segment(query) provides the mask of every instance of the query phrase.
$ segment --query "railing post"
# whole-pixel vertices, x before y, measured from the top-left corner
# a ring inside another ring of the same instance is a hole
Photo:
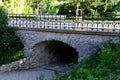
[[[33,16],[34,17],[36,17],[35,15],[23,14],[12,14],[14,15],[9,15],[10,20],[9,25],[14,27],[18,27],[33,28],[48,29],[59,30],[57,29],[62,30],[68,30],[87,31],[91,31],[95,32],[94,31],[100,32],[117,33],[115,32],[120,33],[120,23],[118,19],[119,19],[119,16],[117,20],[113,18],[114,19],[109,19],[109,16],[107,15],[89,15],[85,16],[84,14],[86,20],[84,22],[80,22],[79,24],[79,18],[81,17],[76,18],[78,19],[77,21],[75,16],[78,16],[76,15],[67,15],[67,17],[63,15],[40,15],[38,16],[39,20],[38,21],[34,20]],[[38,27],[39,26],[41,27]]]

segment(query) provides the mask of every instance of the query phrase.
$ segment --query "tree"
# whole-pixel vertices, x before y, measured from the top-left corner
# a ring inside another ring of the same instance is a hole
[[[64,1],[64,3],[57,6],[59,10],[58,13],[59,14],[76,14],[76,0],[61,0],[59,1]]]
[[[20,50],[21,51],[22,50],[24,46],[21,41],[19,37],[15,34],[15,29],[11,28],[13,27],[8,27],[7,22],[8,24],[8,20],[7,13],[4,7],[2,6],[0,6],[0,65],[3,64],[8,63],[14,60],[14,59],[18,58],[18,54]],[[21,52],[20,52],[21,54],[23,53]],[[16,56],[17,54],[17,57]]]
[[[59,9],[58,14],[75,14],[76,9],[76,5],[75,7],[72,3],[65,3],[58,6]]]
[[[34,11],[34,13],[47,14],[56,14],[57,12],[57,10],[55,6],[56,6],[55,3],[56,0],[33,0],[31,6]]]
[[[0,25],[7,25],[8,23],[8,19],[7,12],[9,11],[5,10],[7,9],[3,7],[5,6],[0,6]]]
[[[9,13],[13,14],[17,14],[28,13],[28,10],[32,10],[31,9],[27,3],[27,1],[25,0],[6,0],[2,1],[3,5],[7,8]]]
[[[46,2],[45,6],[46,4],[45,14],[56,14],[57,13],[57,9],[55,7],[55,3],[54,5],[55,1],[56,0],[45,0],[45,4]]]
[[[108,0],[78,0],[79,3],[78,4],[80,9],[82,9],[84,15],[92,15],[90,14],[95,15],[115,15],[115,12],[119,10],[119,4],[120,6],[119,2],[116,2],[114,5],[113,2],[109,2]],[[72,14],[71,13],[74,14],[75,14],[76,9],[76,5],[75,1],[77,0],[63,0],[65,1],[69,1],[69,3],[62,4],[60,5],[58,14],[70,14],[68,13]]]

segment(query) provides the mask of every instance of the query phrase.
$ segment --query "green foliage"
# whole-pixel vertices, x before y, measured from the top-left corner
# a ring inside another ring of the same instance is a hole
[[[81,10],[82,8],[83,14],[88,14],[86,15],[90,14],[93,14],[98,13],[93,9],[97,6],[97,2],[94,0],[86,0],[82,2],[80,2],[81,5],[80,6]]]
[[[7,26],[0,26],[0,65],[3,64],[9,63],[10,62],[14,60],[20,58],[18,57],[22,56],[22,54],[21,50],[23,49],[23,45],[21,41],[17,35],[15,35],[15,30],[14,29]]]
[[[55,79],[53,80],[120,80],[120,43],[117,43],[117,44],[109,42],[109,43],[104,46],[104,49],[99,49],[99,51],[98,51],[86,60],[81,62],[75,69],[67,74],[63,75],[65,76],[59,77],[58,77]]]
[[[113,2],[108,2],[105,0],[98,1],[96,0],[85,0],[83,1],[79,1],[79,3],[78,3],[80,9],[82,9],[83,13],[83,15],[101,15],[99,16],[104,15],[109,15],[110,18],[111,16],[112,14],[112,16],[116,14],[117,11],[118,13],[119,9],[120,1],[115,3],[114,5]],[[58,14],[72,14],[70,13],[75,14],[76,12],[76,6],[77,2],[76,4],[75,1],[70,1],[69,3],[65,3],[60,5],[59,7],[59,11]]]
[[[29,3],[25,2],[24,4],[24,8],[23,9],[22,14],[33,14],[33,12],[32,8],[31,8]]]
[[[29,13],[31,14],[36,13],[34,14],[38,13],[38,7],[40,10],[40,14],[58,14],[56,13],[61,14],[75,14],[76,12],[76,4],[78,4],[80,9],[84,10],[83,11],[83,14],[86,14],[84,15],[89,14],[102,15],[111,14],[115,14],[115,13],[120,11],[120,1],[118,0],[111,0],[110,2],[107,0],[3,0],[1,1],[3,5],[7,8],[8,8],[8,12],[10,13],[19,14],[25,14]],[[60,1],[65,1],[69,3],[66,3],[58,5],[56,4],[59,4]],[[55,7],[58,6],[58,8]]]
[[[75,14],[76,7],[71,3],[65,3],[58,6],[59,9],[58,14]]]
[[[1,6],[0,9],[0,65],[3,64],[9,63],[10,62],[14,60],[20,58],[18,57],[22,56],[22,52],[21,51],[23,47],[23,45],[19,38],[15,33],[15,29],[12,28],[7,26],[8,20],[7,14],[5,9]]]
[[[55,3],[54,5],[55,1],[56,0],[45,0],[45,7],[46,5],[45,9],[46,8],[44,12],[46,14],[56,14],[57,12],[57,11],[55,7]]]
[[[55,4],[55,0],[33,0],[31,4],[32,10],[33,8],[34,13],[47,14],[56,14],[58,11]],[[39,8],[39,12],[38,10]]]
[[[116,44],[110,43],[107,45],[106,44],[104,51],[103,49],[101,56],[100,54],[100,59],[101,61],[99,65],[99,67],[106,67],[107,65],[107,68],[114,70],[119,69],[120,65],[120,43]],[[108,56],[109,56],[109,57],[108,58]],[[107,60],[106,61],[106,59],[107,59]]]
[[[7,11],[3,6],[0,6],[0,25],[7,25],[8,24],[8,20]]]
[[[4,0],[2,1],[3,5],[4,6],[8,9],[8,13],[13,14],[23,14],[24,13],[25,14],[29,12],[32,13],[31,11],[32,11],[30,6],[27,2],[27,0]]]
[[[91,14],[104,15],[110,15],[114,14],[115,10],[116,12],[116,6],[117,8],[118,4],[113,5],[112,3],[106,2],[101,1],[103,2],[97,2],[94,0],[95,1],[91,0],[92,1],[88,0],[85,0],[85,1],[81,3],[81,7],[83,11],[83,14]]]
[[[94,19],[99,20],[109,20],[113,19],[111,20],[116,19],[116,15],[118,11],[119,2],[115,4],[113,4],[109,2],[103,1],[99,2],[93,1],[91,3],[87,0],[83,1],[85,2],[81,2],[81,7],[84,15],[95,15],[97,16],[92,16],[88,17],[90,16],[86,17],[88,16],[83,16],[83,19],[92,19],[96,20]]]

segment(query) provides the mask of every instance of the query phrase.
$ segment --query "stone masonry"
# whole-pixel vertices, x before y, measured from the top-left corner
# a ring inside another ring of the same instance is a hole
[[[40,66],[51,63],[49,62],[57,60],[56,57],[50,55],[49,53],[53,52],[55,47],[51,48],[51,51],[47,50],[46,47],[47,46],[52,42],[59,41],[63,43],[64,44],[68,44],[68,46],[73,47],[78,53],[78,60],[79,62],[84,59],[88,57],[93,53],[95,52],[97,47],[102,47],[107,41],[111,40],[116,43],[119,39],[119,37],[108,36],[94,35],[86,35],[80,34],[64,33],[59,33],[49,32],[33,31],[22,30],[18,30],[17,33],[17,34],[21,39],[25,47],[24,47],[23,51],[25,58],[13,62],[5,65],[0,66],[0,73],[4,72],[9,71],[20,69],[24,69],[33,68],[39,66]],[[67,55],[69,55],[68,53]]]
[[[97,47],[102,47],[103,44],[110,40],[114,41],[112,42],[117,42],[119,37],[108,36],[92,35],[75,34],[61,33],[48,32],[34,31],[28,31],[21,30],[17,31],[17,33],[21,39],[25,47],[24,48],[24,53],[25,57],[29,58],[31,62],[31,65],[28,65],[33,67],[40,66],[46,64],[48,64],[51,58],[48,57],[51,55],[47,54],[46,55],[47,51],[45,51],[45,47],[49,41],[53,40],[60,41],[67,44],[75,49],[78,53],[78,62],[91,55],[90,54],[93,52],[95,52]]]

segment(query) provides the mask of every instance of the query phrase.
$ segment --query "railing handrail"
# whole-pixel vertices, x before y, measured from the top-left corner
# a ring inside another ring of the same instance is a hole
[[[92,21],[97,20],[105,20],[116,21],[114,20],[120,21],[120,15],[112,15],[114,16],[110,15],[84,15],[76,17],[77,16],[72,14],[62,15],[50,15],[36,14],[9,14],[8,16],[11,18],[20,18],[18,19],[23,18],[29,19],[29,17],[33,18],[34,19],[38,19],[42,18],[50,20],[48,19],[55,19],[59,20],[66,19],[71,19],[78,20],[79,19],[80,20],[94,20]],[[77,19],[76,19],[76,18],[77,18]]]
[[[85,18],[84,14],[83,16],[77,16],[76,18],[76,15],[65,15],[65,18],[64,15],[41,15],[38,17],[35,16],[37,15],[30,15],[26,14],[25,16],[25,13],[22,17],[22,14],[16,14],[15,16],[14,14],[12,18],[12,15],[9,15],[9,26],[18,27],[34,28],[45,29],[61,30],[68,30],[72,31],[70,30],[77,31],[86,31],[101,32],[105,32],[120,33],[120,16],[118,19],[114,19],[112,18],[107,20],[107,17],[105,20],[104,18],[99,20],[90,17],[90,18],[85,19]]]

